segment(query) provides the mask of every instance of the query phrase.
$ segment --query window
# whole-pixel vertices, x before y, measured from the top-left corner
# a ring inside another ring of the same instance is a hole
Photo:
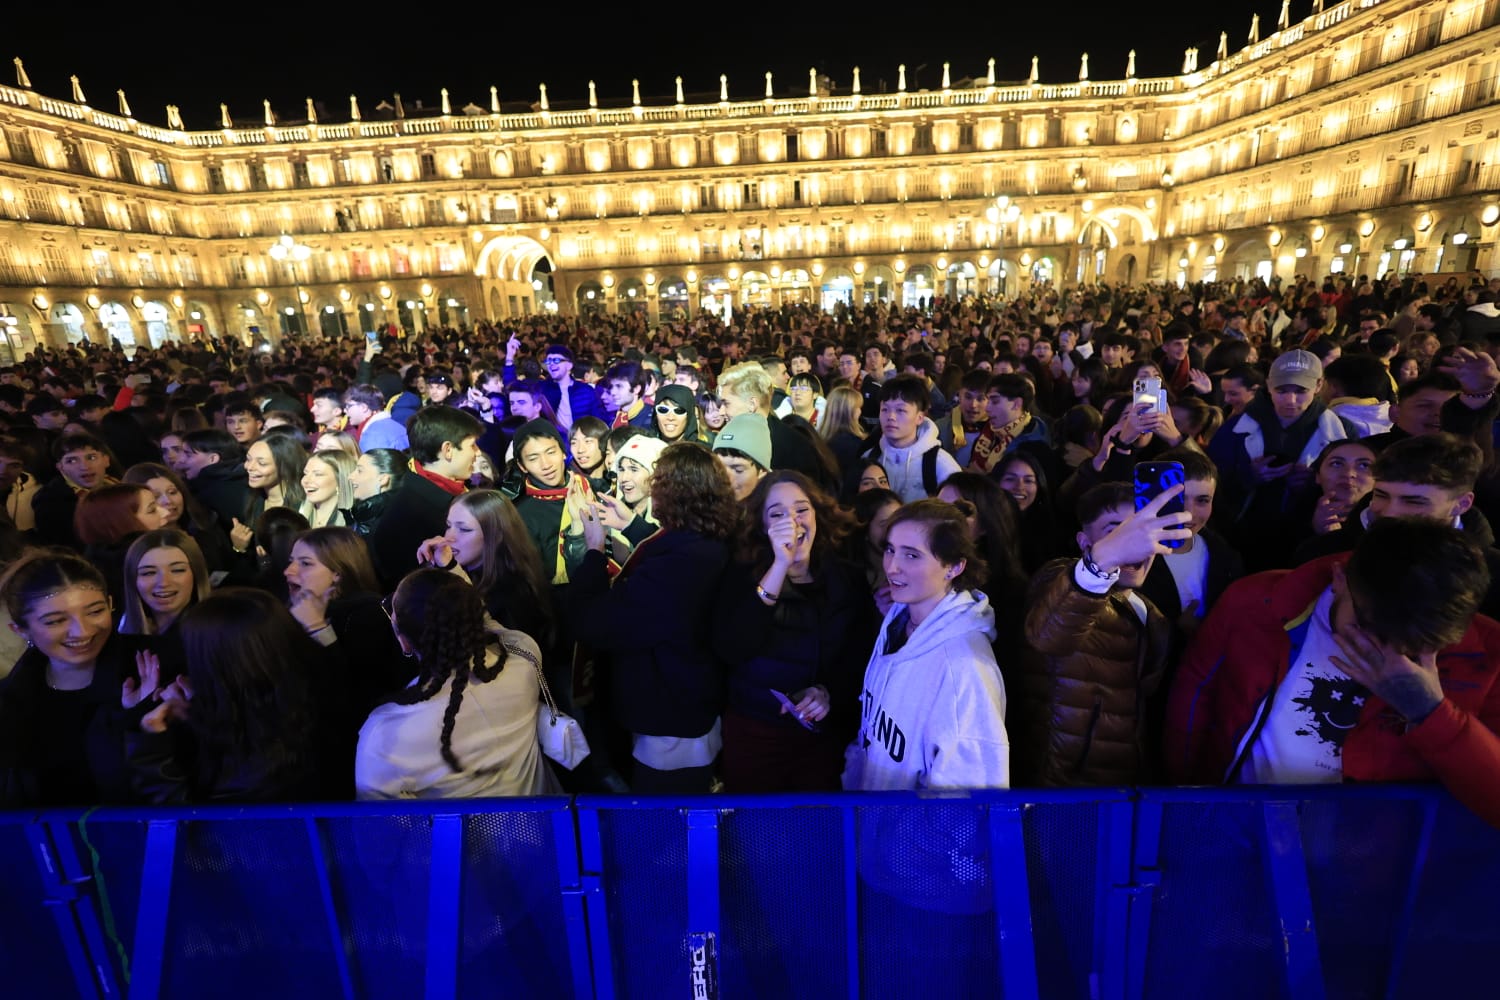
[[[787,162],[797,162],[799,154],[799,137],[795,134],[789,134],[785,137],[786,159]]]
[[[435,156],[432,152],[421,153],[420,159],[422,176],[425,179],[430,179],[437,176],[437,170],[435,164]]]
[[[165,186],[171,186],[171,178],[169,169],[166,163],[162,161],[154,161],[155,170],[158,183]]]
[[[582,259],[592,259],[595,254],[595,246],[593,237],[590,235],[582,235],[577,238],[578,255]]]
[[[370,251],[364,250],[352,250],[350,254],[351,271],[354,278],[372,278],[371,256]]]
[[[797,204],[801,204],[803,199],[802,190],[802,183],[799,179],[792,182],[792,201]]]
[[[149,252],[138,253],[138,264],[142,281],[152,283],[157,283],[160,279],[157,269],[155,255]]]
[[[181,283],[190,284],[197,283],[199,279],[196,264],[196,258],[190,255],[173,254],[173,266]]]
[[[635,235],[631,234],[621,234],[618,238],[618,253],[621,258],[634,258],[637,250],[637,243]]]
[[[396,275],[404,275],[409,274],[411,269],[409,253],[406,248],[394,247],[390,251],[390,256],[392,267],[392,273]]]
[[[971,149],[974,145],[974,124],[962,124],[959,126],[958,141],[960,149]]]
[[[921,124],[914,127],[913,150],[920,152],[931,152],[933,148],[933,128],[931,124]]]
[[[62,275],[68,268],[68,260],[62,248],[51,244],[43,244],[42,251],[44,268],[48,274]],[[104,252],[107,259],[109,253]]]
[[[875,129],[872,133],[872,149],[873,155],[880,156],[887,155],[887,132],[883,129]]]
[[[219,166],[209,166],[208,173],[210,190],[214,193],[224,193],[226,189],[223,168]]]
[[[759,184],[756,182],[742,184],[743,199],[742,204],[747,205],[759,205]]]
[[[311,186],[308,167],[306,160],[294,160],[292,165],[293,169],[294,185],[298,187],[307,187]]]
[[[829,238],[828,245],[830,254],[841,254],[845,253],[846,247],[846,237],[844,228],[841,226],[834,226],[829,228]]]
[[[715,186],[711,184],[701,184],[699,192],[699,206],[705,209],[717,208],[716,190]]]
[[[111,281],[116,277],[109,252],[101,249],[97,249],[92,252],[92,262],[96,280],[101,281]],[[55,250],[55,247],[47,246],[43,251]],[[48,264],[49,270],[53,265],[49,259]]]

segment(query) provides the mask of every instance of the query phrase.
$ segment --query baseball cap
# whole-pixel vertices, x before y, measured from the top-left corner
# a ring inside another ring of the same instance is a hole
[[[1291,384],[1309,390],[1316,390],[1323,376],[1322,364],[1317,357],[1308,351],[1297,349],[1279,355],[1271,365],[1267,381],[1267,385],[1274,389],[1279,386]]]

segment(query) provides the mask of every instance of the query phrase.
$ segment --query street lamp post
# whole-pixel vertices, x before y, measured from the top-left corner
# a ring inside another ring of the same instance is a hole
[[[307,261],[311,255],[311,247],[296,241],[292,236],[284,234],[269,249],[270,256],[279,262],[286,263],[291,269],[294,285],[295,296],[297,301],[296,314],[299,318],[299,332],[308,333],[304,303],[304,295],[298,275],[297,265]]]

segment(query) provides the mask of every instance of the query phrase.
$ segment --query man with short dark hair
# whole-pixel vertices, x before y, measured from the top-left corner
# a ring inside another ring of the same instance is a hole
[[[343,409],[347,419],[345,429],[355,440],[362,452],[378,448],[405,450],[408,446],[408,436],[405,428],[384,409],[385,399],[379,388],[372,384],[365,383],[352,386],[343,395]]]
[[[239,443],[242,448],[247,448],[262,435],[264,427],[264,418],[261,410],[252,400],[241,398],[228,403],[223,410],[225,430]]]
[[[109,475],[110,455],[105,445],[91,434],[74,433],[65,435],[56,441],[52,449],[58,475],[43,485],[31,499],[37,538],[45,544],[82,549],[74,531],[74,516],[79,496],[114,480]]]
[[[1180,784],[1293,784],[1437,781],[1491,824],[1500,825],[1500,626],[1475,612],[1492,581],[1479,549],[1456,528],[1421,518],[1386,518],[1371,527],[1351,556],[1331,556],[1289,571],[1271,571],[1246,578],[1231,586],[1196,636],[1171,689],[1165,749],[1169,777]]]
[[[402,577],[417,566],[416,553],[422,542],[446,531],[447,512],[452,500],[465,492],[477,451],[477,442],[484,430],[479,421],[466,411],[451,407],[433,406],[420,409],[407,426],[413,468],[393,494],[369,542],[382,581],[392,590]]]
[[[214,512],[224,530],[228,531],[236,518],[243,514],[248,505],[249,489],[244,465],[245,451],[228,432],[217,428],[207,428],[183,434],[179,471],[186,480],[190,491],[199,502]]]
[[[881,438],[864,456],[870,461],[879,463],[887,474],[891,489],[907,502],[936,496],[941,483],[950,475],[961,470],[958,464],[940,445],[936,426],[927,415],[931,391],[921,376],[899,375],[886,381],[881,390],[879,408]]]
[[[1005,373],[990,377],[986,389],[986,405],[988,424],[974,443],[967,469],[987,475],[995,474],[1006,456],[1017,449],[1025,447],[1036,452],[1048,469],[1052,465],[1047,424],[1032,412],[1036,391],[1030,379],[1020,374]]]
[[[543,366],[548,378],[542,383],[542,393],[551,405],[561,428],[566,433],[576,421],[588,415],[603,419],[605,414],[594,389],[573,377],[575,355],[565,344],[551,344],[543,354]]]

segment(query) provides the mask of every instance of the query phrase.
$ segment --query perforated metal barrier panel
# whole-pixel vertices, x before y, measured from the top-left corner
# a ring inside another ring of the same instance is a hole
[[[1435,788],[1353,787],[1328,789],[1198,789],[635,799],[620,797],[0,814],[0,989],[5,997],[405,997],[502,996],[558,998],[1040,997],[1109,1000],[1176,998],[1468,997],[1493,995],[1492,957],[1500,943],[1500,837]]]

